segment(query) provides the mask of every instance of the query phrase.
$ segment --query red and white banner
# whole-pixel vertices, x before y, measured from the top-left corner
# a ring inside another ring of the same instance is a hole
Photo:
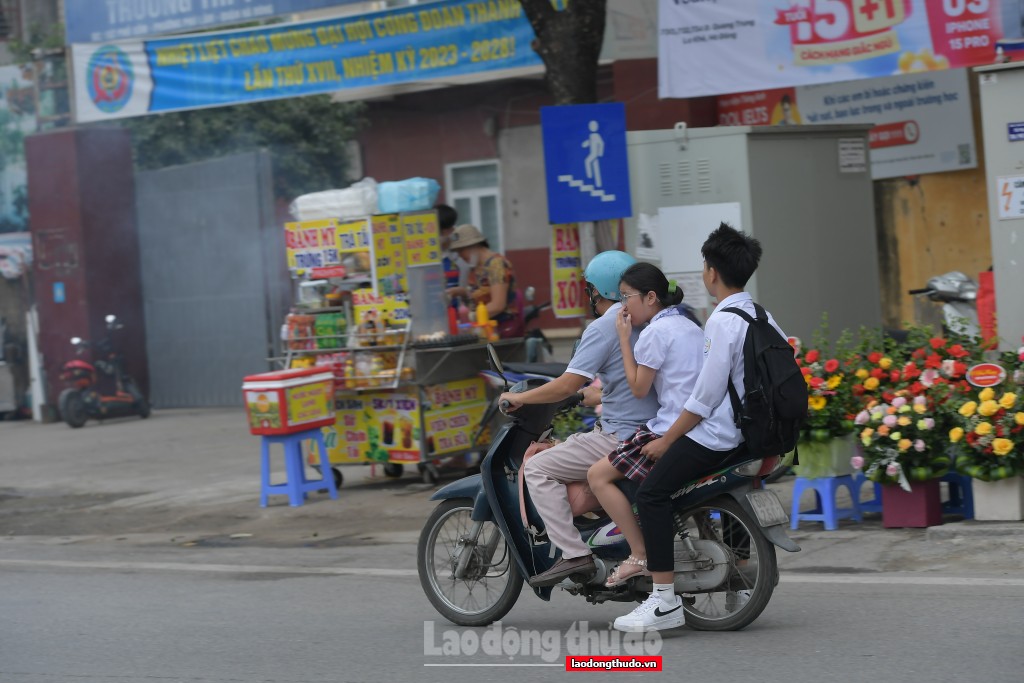
[[[659,0],[659,96],[682,98],[748,91],[768,86],[775,88],[891,76],[899,74],[941,70],[992,63],[996,55],[996,41],[1003,37],[1003,8],[999,0],[763,0],[756,3],[745,0],[716,0],[712,2],[682,2]]]

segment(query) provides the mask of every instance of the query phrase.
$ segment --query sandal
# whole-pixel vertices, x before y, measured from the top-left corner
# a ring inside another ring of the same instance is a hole
[[[605,584],[606,587],[614,587],[623,584],[630,579],[637,576],[651,576],[650,571],[646,568],[647,559],[640,559],[630,555],[627,559],[621,562],[610,575]]]

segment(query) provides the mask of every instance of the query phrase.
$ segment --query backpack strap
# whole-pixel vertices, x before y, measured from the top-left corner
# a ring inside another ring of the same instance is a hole
[[[730,371],[728,379],[728,390],[734,414],[734,420],[737,427],[741,427],[742,405],[736,389]],[[749,323],[747,324],[751,324],[755,321],[749,314],[741,309],[734,307],[728,307],[722,310],[738,315]],[[745,372],[749,372],[749,369],[745,367]],[[763,309],[757,312],[762,313]],[[743,362],[746,364],[746,357]]]

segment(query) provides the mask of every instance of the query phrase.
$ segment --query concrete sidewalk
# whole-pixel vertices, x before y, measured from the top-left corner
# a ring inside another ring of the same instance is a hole
[[[28,422],[0,422],[0,536],[41,539],[73,538],[80,542],[120,539],[122,543],[214,546],[219,543],[266,548],[308,548],[385,543],[413,543],[435,503],[428,500],[435,487],[424,484],[413,466],[399,479],[385,478],[379,467],[349,466],[342,468],[345,481],[336,502],[323,493],[312,494],[305,506],[290,508],[286,496],[272,496],[269,508],[259,508],[259,439],[249,434],[242,409],[157,410],[150,419],[126,418],[73,430],[62,424],[41,425]],[[839,531],[824,531],[820,523],[803,522],[792,535],[804,549],[798,554],[778,552],[783,569],[808,572],[860,572],[927,571],[958,574],[1019,575],[1024,563],[1024,523],[980,523],[947,518],[947,524],[929,529],[883,529],[878,515],[868,516],[863,523],[842,522]],[[790,477],[773,486],[788,509],[794,480]],[[464,474],[455,469],[442,471],[442,484]]]

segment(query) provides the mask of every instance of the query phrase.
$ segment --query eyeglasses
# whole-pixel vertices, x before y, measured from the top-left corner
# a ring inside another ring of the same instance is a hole
[[[630,297],[636,296],[640,296],[642,294],[638,292],[636,293],[624,293],[620,292],[620,296],[621,300],[625,301],[626,300]]]

